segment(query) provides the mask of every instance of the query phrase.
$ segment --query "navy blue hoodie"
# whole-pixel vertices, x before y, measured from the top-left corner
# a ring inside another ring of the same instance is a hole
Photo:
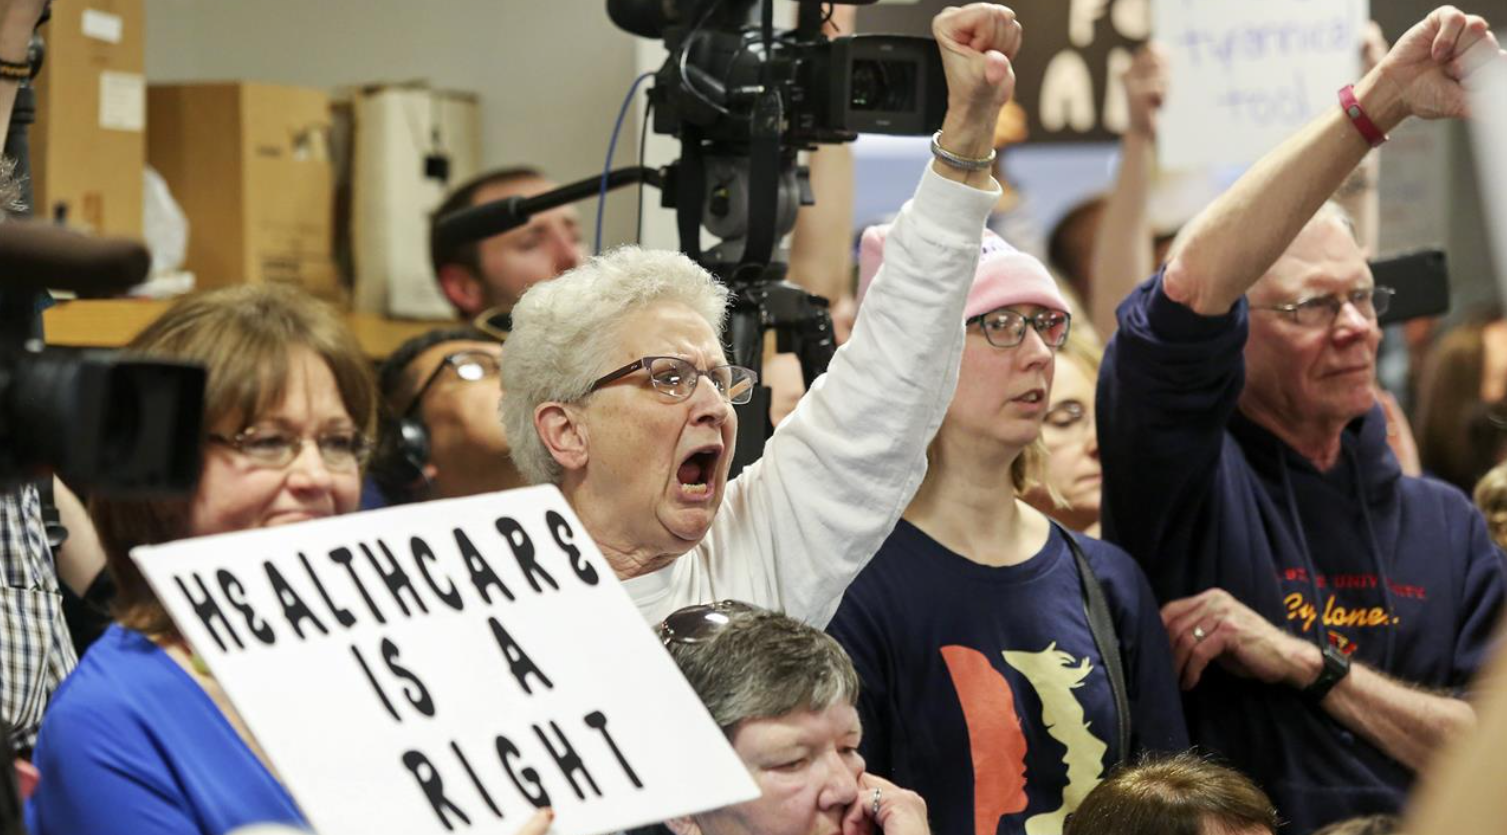
[[[1386,442],[1385,418],[1378,406],[1346,426],[1338,464],[1325,473],[1239,411],[1248,325],[1244,298],[1227,315],[1204,317],[1163,295],[1159,275],[1136,289],[1118,309],[1119,331],[1108,347],[1099,379],[1097,409],[1104,474],[1103,534],[1138,559],[1162,603],[1218,586],[1297,636],[1338,645],[1356,660],[1406,682],[1461,694],[1483,662],[1504,596],[1503,557],[1488,537],[1484,522],[1462,493],[1438,481],[1403,476]],[[1224,756],[1265,788],[1294,833],[1308,832],[1330,821],[1400,808],[1414,776],[1408,769],[1301,698],[1296,689],[1237,678],[1213,665],[1184,702],[1193,743]]]

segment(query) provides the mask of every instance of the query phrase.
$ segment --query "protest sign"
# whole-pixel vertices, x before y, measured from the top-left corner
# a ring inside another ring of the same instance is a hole
[[[1325,110],[1338,107],[1337,89],[1360,78],[1360,45],[1370,9],[1367,0],[1153,0],[1153,38],[1169,52],[1169,91],[1157,125],[1161,166],[1171,169],[1230,164],[1250,164]]]
[[[1472,138],[1479,170],[1479,189],[1484,205],[1486,227],[1494,256],[1500,299],[1507,299],[1507,59],[1490,55],[1491,48],[1488,42],[1483,41],[1464,56],[1469,66],[1483,64],[1466,82],[1470,97]]]
[[[555,488],[538,487],[134,549],[132,556],[189,643],[224,689],[315,830],[323,835],[369,835],[462,832],[511,833],[541,805],[555,808],[554,831],[566,835],[609,832],[757,797],[749,775]]]
[[[1135,48],[1146,39],[1150,22],[1148,0],[1011,0],[1007,3],[1023,26],[1024,41],[1013,63],[1016,79],[1015,100],[1023,107],[1031,143],[1106,141],[1117,139],[1129,122],[1120,75],[1129,67]],[[859,13],[858,24],[861,32],[890,32],[931,36],[931,19],[947,5],[963,5],[955,0],[927,0],[911,5],[878,5],[866,7]]]

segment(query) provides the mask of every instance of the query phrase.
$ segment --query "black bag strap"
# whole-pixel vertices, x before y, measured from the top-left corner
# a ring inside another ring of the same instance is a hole
[[[1131,722],[1121,648],[1105,594],[1081,547],[1073,536],[1054,521],[1054,526],[1066,540],[1077,564],[1081,582],[1087,618],[1091,633],[1109,678],[1117,719],[1118,761],[1122,762],[1130,760]]]

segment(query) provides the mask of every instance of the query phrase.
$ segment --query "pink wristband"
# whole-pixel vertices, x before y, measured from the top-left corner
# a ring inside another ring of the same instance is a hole
[[[1343,111],[1360,134],[1373,148],[1378,147],[1386,142],[1388,138],[1365,113],[1354,93],[1353,85],[1346,85],[1338,91],[1339,100]]]

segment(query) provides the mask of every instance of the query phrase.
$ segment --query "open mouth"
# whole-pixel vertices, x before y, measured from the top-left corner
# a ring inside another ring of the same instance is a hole
[[[1012,399],[1016,402],[1031,404],[1038,404],[1044,402],[1046,395],[1044,389],[1033,389],[1023,394]]]
[[[716,467],[721,454],[721,447],[711,446],[694,451],[682,462],[677,471],[677,479],[683,492],[691,496],[704,495],[708,492],[717,472]]]

